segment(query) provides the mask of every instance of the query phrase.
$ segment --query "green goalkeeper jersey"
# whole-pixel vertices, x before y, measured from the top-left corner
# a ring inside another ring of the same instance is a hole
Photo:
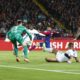
[[[23,33],[27,33],[31,40],[32,38],[32,36],[31,35],[26,28],[27,27],[25,27],[21,25],[17,25],[19,26],[14,26],[9,30],[7,34],[10,40],[19,39],[20,37],[20,35],[21,37]]]

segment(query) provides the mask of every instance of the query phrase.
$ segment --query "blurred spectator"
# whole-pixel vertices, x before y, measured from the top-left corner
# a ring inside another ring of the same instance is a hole
[[[41,4],[43,4],[46,9],[48,10],[49,14],[51,14],[53,17],[49,17],[47,16],[40,10],[38,6],[36,6],[36,4],[32,0],[8,0],[6,1],[6,0],[0,0],[0,35],[1,33],[6,33],[10,28],[13,25],[13,26],[16,20],[18,19],[22,19],[23,20],[23,19],[27,19],[29,22],[31,22],[34,26],[37,26],[35,28],[38,29],[38,30],[43,31],[46,29],[46,27],[51,26],[51,28],[52,28],[53,32],[55,32],[55,35],[53,35],[59,37],[63,36],[63,37],[67,37],[68,36],[67,34],[72,34],[72,33],[75,34],[74,32],[76,32],[77,31],[77,27],[80,26],[80,17],[79,16],[80,16],[80,10],[79,9],[80,6],[79,3],[80,3],[80,0],[39,0],[39,2],[41,2]],[[65,27],[71,31],[67,32],[66,31],[65,32],[60,28],[60,25],[55,24],[53,17],[61,22],[62,24],[64,24]],[[62,33],[64,33],[64,35]]]

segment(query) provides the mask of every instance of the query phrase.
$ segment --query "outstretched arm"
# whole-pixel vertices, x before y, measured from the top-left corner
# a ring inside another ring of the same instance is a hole
[[[56,58],[45,58],[46,62],[58,62]]]
[[[32,40],[32,36],[28,31],[26,28],[26,33],[27,33],[30,39],[31,40]]]
[[[80,62],[80,59],[79,61],[78,57],[74,57],[74,58],[76,62]]]

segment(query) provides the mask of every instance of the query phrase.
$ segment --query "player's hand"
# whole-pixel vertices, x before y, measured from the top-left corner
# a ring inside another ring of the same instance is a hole
[[[80,59],[76,62],[79,62],[80,64]]]
[[[3,41],[8,42],[9,42],[11,41],[7,38]]]
[[[73,63],[69,60],[66,62],[69,64]]]

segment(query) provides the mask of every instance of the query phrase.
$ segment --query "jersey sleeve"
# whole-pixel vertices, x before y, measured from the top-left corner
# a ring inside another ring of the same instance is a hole
[[[67,50],[66,52],[69,56],[76,57],[77,57],[77,51],[76,50],[72,51],[74,50]]]
[[[77,57],[77,53],[78,53],[75,49],[74,53],[74,57]]]
[[[32,36],[25,27],[25,31],[31,40],[32,40]]]
[[[10,32],[9,30],[6,34],[7,39],[8,38],[10,33]]]
[[[73,56],[73,51],[71,50],[67,50],[66,52],[69,56]]]

